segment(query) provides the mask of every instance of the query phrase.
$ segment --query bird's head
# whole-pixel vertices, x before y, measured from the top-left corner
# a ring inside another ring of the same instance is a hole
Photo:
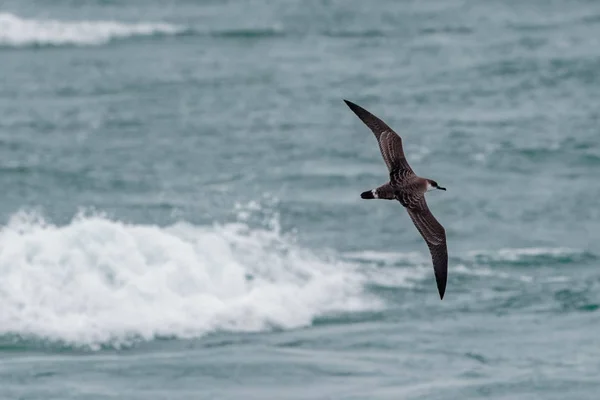
[[[437,182],[429,179],[427,179],[427,191],[437,189],[446,191],[446,188],[439,186]]]

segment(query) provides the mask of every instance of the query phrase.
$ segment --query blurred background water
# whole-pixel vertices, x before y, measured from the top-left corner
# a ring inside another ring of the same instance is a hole
[[[600,384],[600,249],[600,183],[600,3],[593,1],[401,1],[309,0],[168,1],[114,0],[75,1],[3,0],[0,9],[0,399],[596,399]],[[358,194],[385,182],[388,175],[373,136],[342,101],[346,97],[380,116],[403,137],[407,158],[417,173],[440,182],[449,191],[428,194],[428,204],[447,231],[450,260],[447,296],[439,301],[427,248],[399,202],[362,202]]]

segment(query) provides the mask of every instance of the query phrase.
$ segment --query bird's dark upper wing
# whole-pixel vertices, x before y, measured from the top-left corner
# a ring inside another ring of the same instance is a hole
[[[407,161],[404,154],[401,137],[391,129],[386,123],[363,108],[347,100],[343,100],[349,107],[365,124],[374,134],[378,142],[382,156],[388,168],[391,182],[398,182],[403,180],[414,173]]]
[[[412,203],[406,208],[410,217],[418,230],[426,242],[431,254],[438,291],[442,300],[446,289],[448,259],[445,229],[436,219],[430,211],[423,195],[422,194],[419,201]]]

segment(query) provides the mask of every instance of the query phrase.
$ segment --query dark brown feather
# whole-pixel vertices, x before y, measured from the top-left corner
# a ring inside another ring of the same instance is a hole
[[[445,228],[438,222],[429,209],[423,195],[420,201],[407,208],[408,213],[414,224],[427,244],[431,254],[436,281],[441,300],[444,296],[447,280],[447,274],[448,260],[446,239]]]

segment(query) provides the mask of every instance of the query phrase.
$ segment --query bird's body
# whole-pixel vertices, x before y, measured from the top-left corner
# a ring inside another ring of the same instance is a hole
[[[431,254],[438,291],[442,300],[444,296],[447,279],[447,268],[448,260],[445,229],[435,218],[430,211],[425,200],[425,192],[436,189],[447,190],[438,185],[435,181],[417,176],[408,163],[404,155],[401,138],[386,124],[380,119],[361,107],[349,101],[343,100],[350,108],[371,130],[377,139],[382,156],[388,168],[389,174],[389,181],[381,186],[361,193],[361,199],[374,199],[397,200],[405,207],[411,219],[427,244]]]

